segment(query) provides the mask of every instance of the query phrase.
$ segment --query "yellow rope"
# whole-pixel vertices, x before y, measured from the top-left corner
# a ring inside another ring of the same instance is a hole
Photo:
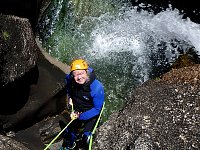
[[[70,125],[73,120],[78,119],[76,118],[71,118],[71,120],[65,127],[65,128],[63,128],[57,136],[48,144],[44,150],[47,150],[51,145],[62,133],[63,132],[64,132],[67,127]],[[72,107],[71,111],[74,112],[74,107],[72,102],[71,108]]]
[[[89,144],[89,150],[91,150],[93,138],[93,134],[94,134],[96,129],[99,122],[104,108],[105,102],[104,103],[102,107],[102,110],[101,111],[98,119],[92,132],[92,133]],[[70,122],[64,127],[66,128],[63,128],[55,138],[46,146],[44,150],[47,150],[51,145],[62,133],[63,132],[64,132],[67,127],[72,123],[72,121],[76,119],[77,118],[72,118]],[[73,104],[72,105],[72,111],[74,111]]]
[[[64,127],[66,128],[63,128],[59,134],[48,144],[44,150],[47,150],[51,145],[62,133],[63,132],[64,132],[67,127],[71,124],[74,119],[73,119]]]
[[[90,138],[89,145],[89,150],[93,149],[92,148],[93,135],[95,132],[100,120],[104,107],[105,103],[104,101],[102,108],[102,109],[99,116],[94,128],[92,132],[92,134]]]

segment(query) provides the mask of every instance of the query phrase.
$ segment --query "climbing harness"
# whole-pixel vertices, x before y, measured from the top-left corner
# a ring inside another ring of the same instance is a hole
[[[90,136],[89,142],[89,146],[88,150],[91,150],[92,148],[93,136],[95,133],[97,127],[99,123],[101,116],[102,115],[105,103],[106,102],[104,102],[99,116],[97,121],[92,132]],[[76,118],[71,118],[71,120],[59,133],[45,148],[44,150],[46,150],[54,143],[52,142],[56,142],[55,141],[66,129],[75,119],[78,119]],[[74,111],[73,104],[72,105],[72,113]]]

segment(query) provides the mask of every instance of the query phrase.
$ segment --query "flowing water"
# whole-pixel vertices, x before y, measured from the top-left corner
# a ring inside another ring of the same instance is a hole
[[[39,37],[41,40],[43,45],[51,55],[63,62],[68,64],[75,58],[84,58],[89,62],[90,66],[95,69],[98,79],[104,84],[106,97],[106,104],[104,114],[104,118],[107,119],[112,112],[121,108],[125,102],[128,95],[133,92],[135,87],[150,79],[158,76],[173,63],[180,53],[185,53],[189,48],[193,48],[198,54],[200,51],[200,25],[193,22],[188,18],[184,20],[178,9],[173,9],[169,7],[156,15],[151,12],[143,11],[138,12],[136,7],[131,7],[129,3],[124,1],[116,1],[114,2],[102,0],[91,1],[87,0],[83,2],[79,1],[74,1],[54,0],[48,8],[45,13],[39,24]]]

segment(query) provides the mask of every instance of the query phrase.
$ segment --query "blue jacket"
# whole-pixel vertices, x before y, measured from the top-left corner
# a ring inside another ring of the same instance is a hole
[[[72,98],[72,100],[74,107],[75,111],[77,111],[81,112],[80,117],[79,115],[79,120],[87,120],[100,114],[104,101],[104,89],[102,84],[98,79],[97,81],[96,76],[93,69],[91,68],[88,69],[89,73],[89,78],[90,78],[89,82],[84,84],[85,85],[80,85],[76,83],[71,73],[66,75],[67,89],[67,93],[69,98]]]

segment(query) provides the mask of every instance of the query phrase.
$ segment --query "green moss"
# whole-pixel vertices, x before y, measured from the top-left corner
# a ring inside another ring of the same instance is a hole
[[[160,77],[156,77],[155,80],[157,81],[161,79]]]
[[[5,41],[6,40],[7,40],[10,35],[9,34],[7,31],[2,31],[2,35]]]

